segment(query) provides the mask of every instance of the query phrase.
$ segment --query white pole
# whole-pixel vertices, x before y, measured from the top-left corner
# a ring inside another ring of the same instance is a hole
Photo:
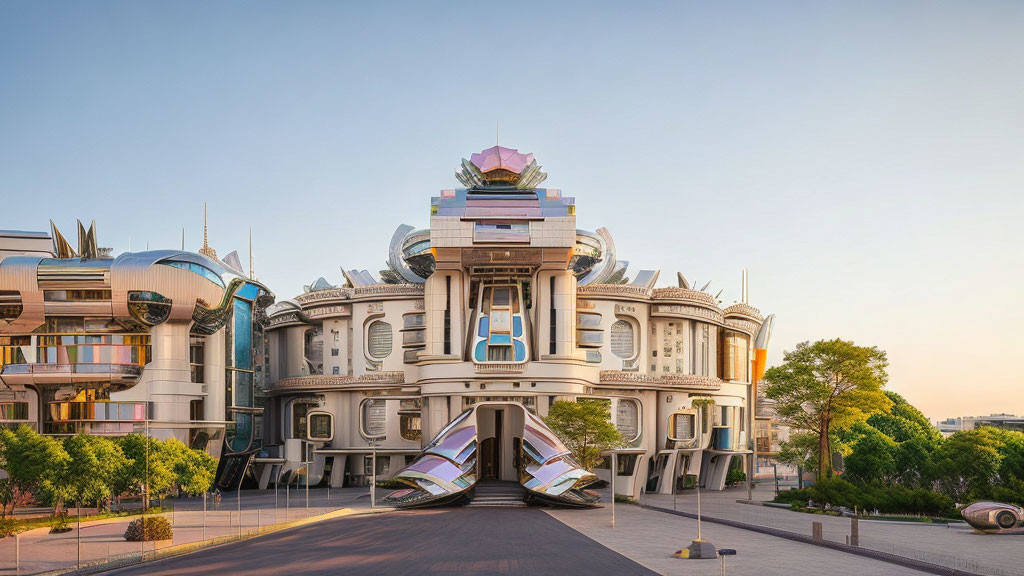
[[[207,539],[206,529],[207,525],[207,493],[208,492],[204,491],[203,496],[203,514],[202,518],[203,524],[203,542]]]
[[[310,456],[311,456],[308,452],[308,443],[305,447],[307,452],[307,460],[305,470],[305,486],[306,508],[307,518],[309,515],[309,484],[310,470],[312,462]]]
[[[78,568],[81,568],[81,506],[81,502],[78,502],[78,508],[77,513],[78,517],[77,536],[77,560]]]
[[[241,480],[237,488],[237,503],[239,516],[238,533],[240,539],[242,534],[242,514],[240,498],[241,494]]]
[[[701,527],[701,507],[700,484],[700,480],[698,475],[696,487],[697,493],[697,518],[698,536],[698,540],[701,540],[702,536]]]
[[[371,484],[370,488],[371,502],[371,508],[375,508],[375,495],[376,473],[376,442],[371,442],[372,450],[373,448],[372,455],[371,468],[372,466],[371,475]]]
[[[20,576],[20,533],[15,533],[15,550],[16,572],[16,576]]]
[[[614,484],[616,473],[617,456],[616,452],[612,452],[612,457],[610,470],[611,506],[611,527],[614,528],[615,524],[615,491]]]

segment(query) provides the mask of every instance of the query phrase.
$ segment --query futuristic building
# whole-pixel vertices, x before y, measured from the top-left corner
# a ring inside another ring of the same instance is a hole
[[[252,478],[265,486],[275,481],[338,485],[366,484],[372,476],[390,478],[406,487],[387,498],[396,505],[434,504],[471,498],[482,482],[501,481],[521,484],[524,497],[582,506],[594,502],[585,485],[616,473],[616,491],[637,497],[641,489],[666,493],[696,484],[721,490],[731,466],[749,464],[753,448],[753,404],[770,334],[771,320],[746,303],[745,278],[743,301],[724,308],[707,286],[695,288],[679,273],[677,286],[657,288],[658,271],[642,270],[629,277],[608,230],[577,230],[575,200],[556,189],[540,187],[546,176],[532,155],[496,145],[462,161],[455,175],[464,188],[442,190],[429,204],[429,228],[397,227],[379,280],[367,270],[343,270],[345,281],[336,287],[321,277],[307,286],[304,293],[268,309],[268,413],[264,426],[264,451],[255,459]],[[554,401],[602,400],[628,443],[614,470],[582,471],[542,421]]]
[[[262,417],[265,308],[274,301],[266,287],[244,275],[234,252],[222,262],[205,242],[201,253],[172,250],[125,253],[113,258],[96,245],[95,228],[79,226],[78,249],[72,246],[51,222],[52,235],[40,232],[0,231],[0,426],[28,424],[45,434],[64,435],[79,433],[118,435],[145,431],[157,438],[176,438],[221,459],[217,482],[224,488],[236,486],[254,453],[261,448],[260,423]]]

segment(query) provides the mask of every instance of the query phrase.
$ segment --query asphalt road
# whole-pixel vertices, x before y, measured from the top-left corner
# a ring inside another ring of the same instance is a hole
[[[655,573],[575,531],[538,509],[466,508],[461,507],[391,513],[341,518],[305,526],[110,573],[120,575],[163,575],[236,574],[259,575],[299,574],[391,575],[508,574],[650,575]]]

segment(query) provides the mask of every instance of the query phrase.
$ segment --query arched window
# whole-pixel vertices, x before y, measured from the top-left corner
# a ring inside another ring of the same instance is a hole
[[[367,438],[384,438],[386,431],[386,405],[385,400],[372,398],[363,400],[360,411],[360,426],[362,435]]]
[[[631,323],[625,320],[618,320],[611,325],[611,351],[617,356],[624,359],[632,358],[635,354],[634,349],[634,331]]]
[[[378,320],[371,323],[368,330],[368,351],[371,356],[378,359],[386,358],[392,352],[392,328],[390,324],[383,321]]]
[[[631,442],[637,439],[640,433],[639,424],[639,405],[635,400],[620,399],[617,403],[615,423],[616,427],[627,442]]]

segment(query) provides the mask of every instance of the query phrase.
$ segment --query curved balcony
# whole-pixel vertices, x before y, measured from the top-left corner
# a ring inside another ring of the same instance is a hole
[[[85,382],[107,382],[127,388],[135,384],[145,367],[133,364],[101,363],[39,363],[5,364],[0,372],[0,381],[7,385],[84,383]]]

